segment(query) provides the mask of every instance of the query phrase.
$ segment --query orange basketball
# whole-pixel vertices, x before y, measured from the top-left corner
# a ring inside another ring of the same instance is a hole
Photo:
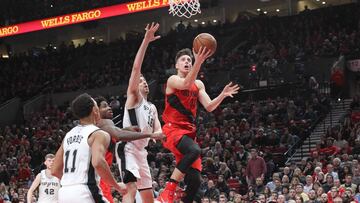
[[[193,46],[195,53],[199,53],[198,52],[201,46],[205,46],[206,48],[211,50],[211,54],[212,56],[215,52],[217,47],[217,42],[216,40],[211,34],[207,33],[202,33],[198,35],[197,35],[194,40],[193,42]]]

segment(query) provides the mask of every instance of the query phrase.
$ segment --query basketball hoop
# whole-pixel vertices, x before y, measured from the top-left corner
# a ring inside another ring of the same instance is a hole
[[[176,15],[180,17],[183,17],[190,18],[194,15],[201,13],[199,0],[169,0],[169,6],[170,4],[169,13],[172,14],[174,16]]]

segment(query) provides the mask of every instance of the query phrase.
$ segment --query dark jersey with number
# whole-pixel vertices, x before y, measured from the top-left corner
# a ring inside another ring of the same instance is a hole
[[[199,90],[195,83],[187,90],[175,90],[175,92],[166,96],[165,101],[165,109],[162,116],[164,122],[168,125],[174,126],[174,128],[180,128],[188,130],[192,132],[196,132],[196,126],[195,121],[197,109],[197,103],[199,94]]]

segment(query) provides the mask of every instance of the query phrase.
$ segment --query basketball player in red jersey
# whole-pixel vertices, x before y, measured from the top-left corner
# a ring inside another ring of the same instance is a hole
[[[135,127],[132,127],[121,129],[115,126],[112,120],[113,116],[113,113],[111,108],[104,97],[99,96],[94,98],[99,108],[100,115],[101,119],[97,126],[111,135],[111,140],[107,153],[106,151],[105,159],[109,166],[111,166],[113,162],[113,152],[115,148],[115,143],[118,141],[130,141],[147,138],[151,138],[156,140],[160,140],[164,138],[164,135],[161,133],[147,134],[136,132],[131,132],[135,130],[138,131],[140,130]],[[111,203],[113,203],[113,198],[111,194],[111,187],[108,185],[101,179],[100,182],[100,187],[102,191],[105,198]]]
[[[178,52],[175,59],[175,66],[177,70],[177,75],[173,75],[168,78],[166,88],[165,109],[162,116],[165,123],[163,127],[163,132],[166,136],[166,141],[163,142],[163,146],[168,149],[174,154],[177,164],[164,190],[160,195],[157,200],[161,202],[173,203],[174,199],[174,192],[177,186],[178,182],[184,178],[184,181],[187,186],[185,191],[186,195],[181,199],[185,203],[192,203],[200,185],[200,172],[202,169],[200,155],[201,149],[195,140],[196,134],[196,129],[195,120],[197,108],[197,101],[199,101],[208,112],[214,111],[227,96],[233,97],[233,95],[238,93],[239,87],[238,85],[230,83],[225,86],[219,96],[212,100],[210,98],[206,92],[205,87],[202,81],[196,79],[202,63],[210,56],[210,50],[207,51],[206,47],[201,47],[197,55],[194,53],[195,57],[195,61],[192,66],[192,54],[190,49],[183,49]]]

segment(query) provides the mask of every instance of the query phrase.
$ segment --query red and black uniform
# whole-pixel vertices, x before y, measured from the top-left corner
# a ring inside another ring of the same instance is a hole
[[[115,148],[116,140],[112,138],[111,139],[111,140],[107,151],[105,155],[105,159],[110,168],[111,167],[113,162],[113,153]],[[110,186],[101,179],[100,180],[100,187],[102,191],[104,197],[111,203],[113,203],[113,198],[111,192],[111,186]]]
[[[175,155],[177,165],[181,161],[184,156],[178,149],[177,146],[180,141],[183,137],[185,135],[195,140],[196,136],[196,121],[197,103],[199,94],[199,90],[195,83],[187,90],[175,90],[175,92],[166,96],[165,101],[165,109],[162,116],[163,120],[166,123],[163,127],[163,132],[166,136],[166,141],[163,142],[163,146],[171,151]],[[191,167],[201,171],[202,168],[200,156],[193,163]]]

